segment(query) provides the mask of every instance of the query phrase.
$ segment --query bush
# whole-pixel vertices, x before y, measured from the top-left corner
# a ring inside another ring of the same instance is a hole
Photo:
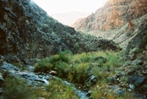
[[[35,67],[34,71],[37,72],[43,72],[47,73],[48,71],[52,70],[53,66],[54,65],[50,63],[50,58],[47,58],[43,59],[35,65]]]
[[[57,71],[57,76],[67,80],[73,83],[80,84],[84,85],[86,80],[87,80],[90,75],[94,75],[100,81],[104,81],[105,78],[110,75],[113,75],[116,67],[118,66],[119,60],[119,54],[115,52],[107,51],[103,52],[102,51],[98,52],[95,52],[85,53],[73,55],[67,52],[60,52],[60,54],[58,55],[54,55],[48,58],[46,58],[42,60],[38,63],[37,64],[35,68],[35,71],[39,72],[44,72],[48,71],[53,70]],[[111,74],[109,73],[107,72],[111,72]]]
[[[5,81],[4,86],[3,84],[4,94],[3,92],[4,99],[34,99],[33,91],[28,87],[27,87],[23,81],[19,79],[10,78],[6,78]]]
[[[73,89],[72,86],[69,86],[65,84],[60,80],[56,80],[55,82],[55,80],[51,80],[50,83],[46,88],[47,91],[49,95],[48,99],[79,99],[77,95],[75,94]]]

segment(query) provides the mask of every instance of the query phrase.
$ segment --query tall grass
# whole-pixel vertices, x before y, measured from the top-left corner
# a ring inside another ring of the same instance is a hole
[[[62,83],[62,81],[60,80],[54,81],[56,80],[51,80],[49,85],[46,87],[46,91],[47,91],[49,95],[47,99],[79,99],[77,95],[75,94],[73,89],[72,88],[72,87]]]
[[[63,52],[57,55],[54,55],[50,57],[43,59],[38,63],[35,66],[35,71],[38,72],[48,72],[52,70],[58,71],[57,72],[58,74],[56,75],[62,78],[72,82],[74,83],[85,84],[86,79],[90,76],[88,75],[93,75],[100,80],[102,80],[106,78],[109,74],[106,72],[115,71],[115,68],[118,67],[119,59],[119,53],[108,51],[104,51],[106,52],[99,51],[101,52],[93,52],[78,54],[74,55],[68,52]]]
[[[4,86],[3,84],[4,94],[3,92],[4,99],[36,99],[34,97],[33,90],[32,90],[27,86],[25,84],[22,80],[13,78],[6,78],[5,81]]]

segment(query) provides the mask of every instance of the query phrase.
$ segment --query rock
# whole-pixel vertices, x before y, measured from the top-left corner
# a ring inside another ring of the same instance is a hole
[[[129,77],[129,84],[133,84],[135,87],[135,88],[139,86],[145,81],[146,77],[145,76],[141,76],[136,74],[133,74],[133,75]]]
[[[76,94],[77,94],[80,99],[89,99],[88,96],[88,95],[92,94],[89,92],[89,93],[76,89],[75,86],[70,83],[66,81],[64,81],[57,77],[49,75],[42,73],[36,73],[36,74],[30,71],[22,71],[18,68],[14,66],[13,65],[6,62],[4,62],[4,63],[1,67],[3,71],[8,71],[8,74],[9,72],[11,76],[15,78],[19,78],[23,80],[25,80],[25,82],[28,86],[32,86],[34,89],[38,87],[40,88],[40,86],[43,86],[41,87],[43,90],[47,90],[45,88],[46,85],[49,85],[49,81],[52,77],[52,81],[53,79],[58,81],[60,80],[63,84],[64,84],[71,87]],[[37,97],[40,99],[45,99],[42,97]],[[91,78],[95,79],[92,77],[91,77]],[[31,67],[30,65],[29,67]],[[1,93],[1,89],[0,91]]]
[[[19,73],[15,73],[17,74],[28,80],[32,81],[36,81],[41,82],[47,85],[49,85],[49,83],[45,78],[44,80],[44,76],[39,75],[41,76],[39,76],[31,72],[17,72]]]
[[[46,98],[40,97],[36,98],[39,99],[44,99]]]
[[[147,99],[147,96],[142,94],[136,94],[133,96],[137,99]]]
[[[89,87],[95,84],[96,84],[97,79],[96,78],[94,75],[91,75],[85,82],[86,86]]]
[[[57,71],[50,70],[52,71],[48,72],[52,75],[56,76],[57,75]]]
[[[19,71],[20,69],[15,66],[13,66],[13,65],[6,62],[3,62],[3,64],[0,68],[7,71]]]
[[[126,91],[126,90],[119,88],[120,89],[116,89],[115,88],[114,93],[119,96],[123,95]]]
[[[90,97],[92,93],[92,91],[88,91],[86,95],[86,96]]]
[[[136,89],[135,88],[133,84],[129,84],[129,88],[132,90]]]
[[[115,94],[119,96],[123,95],[126,91],[127,90],[123,89],[120,87],[116,85],[114,86],[109,86],[109,87],[113,92]]]
[[[81,98],[79,99],[90,99],[86,96],[86,92],[85,92],[78,90],[76,91],[77,95]]]
[[[29,65],[33,65],[41,60],[37,59],[23,59],[25,60],[21,60],[25,63],[23,64]]]
[[[127,56],[124,56],[128,59],[127,55],[128,57],[128,55],[133,54],[135,54],[136,58],[138,55],[140,55],[138,56],[142,58],[140,59],[137,58],[132,62],[135,64],[142,65],[143,64],[143,60],[142,59],[145,58],[146,55],[142,54],[142,51],[145,50],[145,47],[147,43],[147,39],[146,41],[147,37],[146,31],[147,29],[147,23],[146,25],[147,19],[145,19],[141,24],[140,28],[139,26],[139,31],[137,33],[128,44],[126,48],[125,55]],[[136,50],[132,52],[132,49],[134,49]]]
[[[147,70],[143,70],[142,73],[143,75],[147,75]]]
[[[0,86],[1,86],[3,82],[4,84],[4,80],[2,74],[0,72]]]
[[[108,0],[105,5],[100,8],[94,13],[85,18],[80,19],[75,22],[72,26],[73,27],[77,30],[80,31],[93,35],[102,37],[113,40],[118,43],[123,47],[127,47],[126,46],[130,40],[134,35],[136,31],[135,30],[137,26],[137,29],[141,22],[143,22],[146,17],[147,9],[147,5],[146,7],[147,1],[145,0],[139,0],[141,1],[133,0],[126,0],[128,1],[122,0]],[[140,18],[139,20],[138,22],[138,18]]]
[[[20,78],[21,76],[21,79],[25,79],[26,80],[28,84],[30,84],[34,82],[36,82],[36,86],[37,84],[37,82],[43,83],[47,85],[49,85],[49,81],[45,79],[48,78],[49,80],[49,78],[42,75],[36,75],[35,73],[26,71],[21,71],[20,69],[15,66],[13,66],[13,65],[6,62],[3,62],[3,64],[0,68],[2,68],[3,71],[8,71],[9,75],[15,78]]]
[[[26,65],[27,70],[31,72],[33,72],[35,67],[30,65]]]
[[[48,16],[46,12],[33,2],[30,5],[30,0],[12,0],[10,5],[9,2],[11,1],[5,0],[1,0],[0,3],[1,4],[0,9],[0,46],[0,55],[4,56],[6,61],[10,63],[17,61],[13,58],[14,54],[23,64],[31,65],[37,62],[38,61],[34,59],[46,58],[45,57],[59,53],[60,51],[69,50],[73,53],[85,52],[100,50],[119,50],[120,48],[112,41],[111,41],[104,39],[100,39],[97,37],[85,34],[82,34],[78,32],[73,28],[64,25],[60,23],[56,20]],[[77,42],[80,47],[77,49],[75,45]],[[89,44],[91,45],[86,45]]]
[[[135,65],[143,65],[143,61],[141,60],[135,59],[137,60],[134,60],[132,64]]]

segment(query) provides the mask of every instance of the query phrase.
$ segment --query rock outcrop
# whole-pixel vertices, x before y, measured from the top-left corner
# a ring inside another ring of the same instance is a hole
[[[1,57],[8,61],[8,60],[13,61],[17,61],[21,60],[25,63],[30,63],[26,60],[30,59],[46,57],[57,53],[61,51],[68,50],[73,51],[71,52],[76,53],[84,51],[91,51],[99,49],[112,49],[116,50],[119,48],[111,41],[105,40],[94,37],[89,35],[85,35],[80,33],[77,33],[74,29],[67,26],[65,26],[60,23],[47,15],[48,14],[39,7],[31,0],[10,0],[12,1],[4,0],[0,0],[0,5],[1,3],[0,10],[0,55],[5,57]],[[107,44],[108,45],[103,45],[103,44]]]
[[[146,52],[147,48],[147,20],[144,20],[139,28],[139,31],[137,33],[128,44],[125,50],[122,58],[124,58],[125,64],[124,63],[125,70],[124,70],[126,73],[126,77],[128,77],[128,83],[131,89],[132,88],[136,93],[140,94],[140,95],[136,95],[136,97],[139,97],[141,95],[143,97],[145,97],[140,99],[146,99],[147,97],[147,76],[146,78],[147,72],[147,50]]]
[[[147,9],[147,1],[145,0],[108,0],[106,4],[95,12],[86,18],[77,20],[78,21],[73,24],[73,27],[77,30],[83,31],[96,36],[100,36],[108,39],[112,39],[116,42],[122,44],[122,46],[126,46],[126,43],[123,42],[127,39],[128,39],[134,35],[135,35],[140,23],[146,19]],[[129,34],[129,38],[128,36]],[[127,42],[128,44],[128,41]]]

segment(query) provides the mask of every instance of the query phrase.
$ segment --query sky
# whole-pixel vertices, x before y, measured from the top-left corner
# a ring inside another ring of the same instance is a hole
[[[50,15],[52,14],[61,13],[75,11],[81,12],[88,13],[90,14],[95,12],[98,8],[102,6],[106,0],[32,0],[36,3]]]

